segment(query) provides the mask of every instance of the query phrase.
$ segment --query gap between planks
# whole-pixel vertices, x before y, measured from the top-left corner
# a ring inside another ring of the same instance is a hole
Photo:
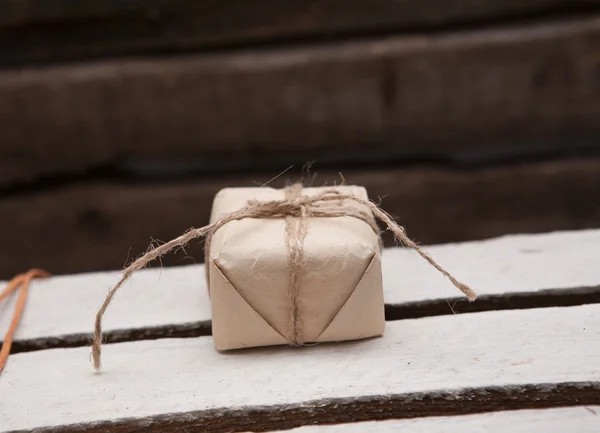
[[[469,283],[480,292],[480,298],[472,305],[459,297],[454,287],[412,251],[398,248],[383,250],[384,295],[386,304],[386,319],[390,321],[422,317],[496,310],[538,308],[600,303],[600,269],[595,262],[600,253],[600,229],[535,235],[509,236],[483,241],[433,246],[428,249],[431,254],[459,278]],[[150,269],[139,272],[118,294],[105,316],[106,343],[169,338],[185,338],[210,335],[210,304],[204,279],[203,264],[177,268]],[[90,344],[94,316],[108,289],[119,280],[120,271],[58,277],[33,282],[29,302],[15,338],[14,353],[48,349],[85,346]],[[0,315],[0,334],[9,326],[10,313]],[[68,316],[64,314],[65,305],[74,305]],[[10,311],[10,306],[5,306],[2,311]]]
[[[576,406],[578,407],[529,410],[521,410],[494,412],[481,414],[445,417],[430,417],[407,420],[398,420],[363,422],[349,424],[308,426],[286,431],[289,433],[361,433],[365,432],[382,433],[447,433],[453,432],[468,433],[505,433],[509,431],[513,433],[598,433],[600,426],[600,406]]]
[[[412,31],[455,31],[470,27],[500,26],[525,21],[539,21],[576,14],[587,15],[597,11],[597,3],[593,0],[543,0],[513,1],[498,3],[493,0],[476,0],[466,9],[460,0],[448,0],[441,6],[434,0],[412,0],[401,2],[386,0],[371,1],[368,7],[360,1],[325,0],[315,3],[290,1],[275,5],[267,0],[255,0],[237,3],[233,2],[225,6],[218,0],[205,0],[200,7],[197,2],[186,0],[174,2],[147,0],[141,3],[116,1],[89,1],[79,7],[62,1],[46,1],[42,7],[39,2],[25,0],[4,0],[0,5],[0,31],[17,41],[2,59],[2,65],[71,61],[101,57],[149,53],[160,55],[202,50],[227,49],[269,44],[277,45],[294,43],[382,35]],[[69,40],[64,37],[75,33],[80,36]],[[38,48],[42,40],[44,49]]]
[[[600,303],[600,286],[561,289],[552,289],[503,295],[481,296],[474,305],[460,299],[446,300],[434,300],[396,305],[385,303],[385,315],[386,321],[392,321],[445,315],[507,310],[574,306]],[[190,338],[212,336],[211,320],[204,320],[195,322],[131,329],[107,331],[103,335],[104,344],[110,344],[133,341],[151,340],[169,338]],[[34,339],[17,341],[12,346],[12,353],[19,353],[58,348],[71,348],[91,345],[91,333],[81,333],[51,337],[43,337]]]
[[[526,409],[540,409],[586,405],[600,405],[600,382],[592,383],[539,384],[524,386],[485,387],[445,392],[435,392],[428,394],[386,395],[363,397],[315,400],[292,406],[280,405],[257,407],[249,406],[242,409],[219,408],[215,410],[159,415],[147,418],[45,428],[36,428],[35,433],[73,433],[77,432],[104,433],[108,431],[112,433],[167,432],[193,431],[210,433],[251,432],[265,432],[277,429],[288,429],[308,425],[321,425],[372,421],[397,420],[470,414],[480,414],[498,411],[514,411]],[[30,430],[15,430],[7,433],[23,433]]]

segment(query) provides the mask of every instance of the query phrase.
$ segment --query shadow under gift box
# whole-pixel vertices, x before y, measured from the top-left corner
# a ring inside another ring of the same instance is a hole
[[[292,340],[292,317],[290,252],[286,239],[286,223],[284,218],[246,218],[227,223],[214,233],[207,258],[214,344],[219,351],[249,347],[289,344]],[[298,307],[300,334],[304,343],[353,340],[383,335],[385,325],[379,236],[368,223],[352,216],[337,217],[311,217],[308,222],[307,232],[303,245],[303,260],[298,279]],[[254,188],[229,188],[221,190],[214,199],[211,224],[229,213],[243,208],[249,200],[268,201],[285,199],[285,191],[266,187]],[[343,194],[352,194],[367,200],[366,188],[355,186],[338,187],[304,188],[301,195],[311,196],[334,189]],[[359,203],[346,200],[334,205],[359,208],[370,214],[370,210]]]

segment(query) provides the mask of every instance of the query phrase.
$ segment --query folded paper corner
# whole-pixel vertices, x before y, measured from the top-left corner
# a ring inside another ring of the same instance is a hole
[[[287,344],[287,339],[262,317],[243,297],[226,276],[215,260],[206,265],[210,267],[211,302],[212,316],[212,325],[214,344],[219,351],[250,347]]]
[[[316,342],[353,340],[379,336],[383,334],[385,327],[384,302],[383,295],[381,263],[380,253],[375,252],[357,285],[352,293],[333,319],[325,328],[317,338]]]

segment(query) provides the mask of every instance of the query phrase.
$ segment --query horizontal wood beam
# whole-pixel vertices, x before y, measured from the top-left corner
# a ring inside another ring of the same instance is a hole
[[[600,6],[599,0],[508,0],[501,2],[490,0],[470,1],[468,5],[459,0],[448,0],[441,4],[434,0],[415,0],[401,1],[387,0],[363,1],[325,0],[316,2],[312,1],[285,0],[274,3],[268,0],[231,0],[224,2],[217,0],[204,0],[200,2],[189,0],[147,0],[141,1],[95,0],[78,3],[66,0],[1,0],[0,8],[0,66],[10,66],[132,54],[177,52],[219,47],[228,47],[285,40],[316,39],[397,31],[446,27],[467,24],[493,22],[533,16],[562,15],[572,12],[583,12]]]
[[[600,105],[597,48],[600,44],[600,17],[594,17],[528,26],[429,35],[421,34],[281,49],[256,50],[158,59],[133,59],[47,68],[4,71],[0,73],[0,129],[3,135],[0,150],[0,186],[7,187],[52,175],[73,175],[142,158],[158,160],[201,161],[206,165],[230,160],[248,166],[269,158],[283,161],[319,158],[332,161],[383,161],[423,158],[434,159],[581,152],[598,152]]]
[[[18,354],[11,357],[0,381],[0,395],[7,396],[0,407],[0,432],[31,430],[68,432],[79,431],[101,432],[110,429],[116,432],[194,430],[212,432],[239,431],[267,431],[304,425],[405,418],[433,415],[453,415],[511,409],[525,409],[564,406],[600,405],[597,361],[600,356],[597,333],[600,322],[600,305],[501,312],[437,317],[388,323],[384,337],[366,341],[298,348],[271,348],[223,353],[215,351],[210,338],[160,340],[107,345],[104,351],[104,371],[96,375],[88,362],[89,348],[64,349]],[[39,410],[40,402],[50,402],[52,410]]]
[[[241,176],[218,176],[168,183],[132,184],[103,181],[59,186],[21,194],[5,195],[0,201],[0,238],[7,247],[0,252],[0,278],[8,278],[28,267],[43,267],[56,274],[119,269],[129,260],[146,250],[152,238],[164,241],[175,238],[192,226],[199,227],[207,223],[214,196],[222,187],[262,185],[278,173]],[[569,230],[600,227],[600,198],[597,187],[600,183],[600,159],[585,159],[499,166],[474,170],[456,170],[428,167],[409,169],[352,170],[344,172],[347,183],[365,186],[374,200],[382,196],[382,206],[407,228],[408,234],[418,241],[428,244],[480,239],[511,233],[543,232],[555,230]],[[165,257],[164,265],[181,265],[203,260],[202,245],[194,242],[186,252]],[[315,186],[341,181],[338,172],[320,172],[314,182]],[[270,184],[280,188],[287,179],[294,180],[296,176],[291,170]],[[386,236],[386,242],[391,245],[391,239]]]

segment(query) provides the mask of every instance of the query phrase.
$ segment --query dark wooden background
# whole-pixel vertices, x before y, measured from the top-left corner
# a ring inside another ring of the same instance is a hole
[[[423,244],[479,239],[506,234],[600,227],[600,0],[324,0],[318,1],[198,0],[0,0],[0,279],[31,267],[43,267],[56,274],[119,268],[146,249],[152,240],[169,240],[188,228],[206,224],[213,196],[221,187],[262,185],[290,166],[294,166],[272,184],[309,177],[315,185],[338,183],[342,171],[347,183],[361,184]],[[167,265],[200,261],[202,248],[199,243],[162,261]],[[315,178],[304,167],[310,160]]]

